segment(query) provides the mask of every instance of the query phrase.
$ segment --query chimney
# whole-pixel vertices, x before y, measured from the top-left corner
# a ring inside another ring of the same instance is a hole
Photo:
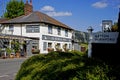
[[[28,0],[26,0],[26,4],[28,4]]]
[[[26,0],[25,6],[24,9],[24,15],[27,15],[33,12],[32,0],[30,0],[30,4],[29,5],[28,0]]]
[[[30,0],[30,5],[32,5],[32,0]]]

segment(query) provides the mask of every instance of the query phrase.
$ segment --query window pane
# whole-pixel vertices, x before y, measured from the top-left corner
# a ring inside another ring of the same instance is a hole
[[[52,43],[48,43],[48,48],[52,48]]]
[[[68,30],[65,30],[65,36],[68,37]]]
[[[48,28],[48,33],[51,34],[52,34],[52,26],[49,25]]]
[[[58,35],[61,35],[61,28],[59,26],[57,29],[58,33]]]
[[[45,51],[47,48],[47,42],[44,42],[43,45],[43,50]]]
[[[9,25],[9,30],[12,31],[14,30],[14,26],[13,25]]]
[[[26,32],[29,33],[39,33],[40,32],[39,25],[27,25],[26,28]]]

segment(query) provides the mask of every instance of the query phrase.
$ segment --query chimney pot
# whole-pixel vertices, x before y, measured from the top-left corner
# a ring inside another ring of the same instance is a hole
[[[30,4],[29,5],[28,0],[26,0],[26,3],[24,9],[24,14],[27,15],[33,12],[32,0],[30,0]]]
[[[32,5],[32,0],[30,0],[30,5]]]

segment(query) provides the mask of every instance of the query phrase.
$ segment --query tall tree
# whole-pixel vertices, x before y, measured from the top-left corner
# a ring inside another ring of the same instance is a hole
[[[24,2],[21,0],[20,1],[16,0],[11,0],[7,3],[6,8],[6,12],[4,13],[4,17],[7,18],[11,19],[22,15],[24,14]]]

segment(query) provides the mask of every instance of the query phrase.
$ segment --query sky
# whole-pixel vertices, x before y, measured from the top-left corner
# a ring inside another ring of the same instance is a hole
[[[94,32],[101,31],[102,31],[102,20],[111,20],[114,22],[112,23],[117,22],[118,18],[118,16],[120,5],[120,0],[32,0],[33,8],[34,11],[39,11],[44,13],[59,21],[76,30],[83,31],[83,32],[87,32],[87,28],[91,25],[94,30]],[[10,0],[0,0],[0,5],[3,5],[4,7],[1,6],[0,9],[0,16],[2,15],[5,10],[5,7],[6,3]],[[22,0],[25,2],[26,2],[26,0]],[[30,2],[30,0],[27,1]],[[4,2],[4,6],[3,4]]]

